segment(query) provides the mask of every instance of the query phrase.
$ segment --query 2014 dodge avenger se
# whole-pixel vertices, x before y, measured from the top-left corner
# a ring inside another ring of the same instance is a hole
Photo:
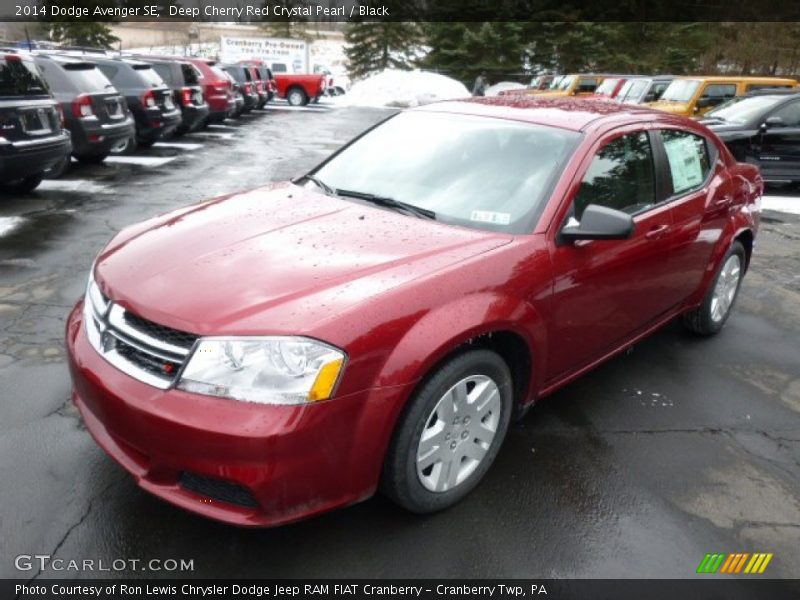
[[[190,206],[122,230],[102,252],[92,269],[85,297],[70,314],[66,331],[75,401],[92,436],[144,489],[179,506],[232,524],[261,526],[283,523],[369,498],[378,488],[410,511],[425,513],[453,505],[478,484],[496,457],[511,421],[538,400],[678,316],[697,334],[715,334],[726,322],[753,249],[763,184],[755,166],[737,163],[719,139],[702,125],[677,116],[631,106],[577,99],[498,98],[439,103],[397,114],[363,134],[304,177]]]

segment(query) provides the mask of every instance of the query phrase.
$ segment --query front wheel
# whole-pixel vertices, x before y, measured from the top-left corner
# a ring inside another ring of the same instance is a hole
[[[513,405],[512,379],[508,366],[496,352],[480,349],[466,352],[451,359],[436,370],[410,401],[396,428],[387,456],[381,483],[382,491],[401,506],[415,513],[430,513],[449,507],[463,498],[479,483],[495,459],[509,426]]]
[[[700,307],[684,315],[683,320],[685,325],[690,331],[702,335],[713,335],[721,330],[729,316],[732,307],[737,296],[744,272],[746,253],[744,248],[740,241],[735,241],[722,260],[713,282]]]

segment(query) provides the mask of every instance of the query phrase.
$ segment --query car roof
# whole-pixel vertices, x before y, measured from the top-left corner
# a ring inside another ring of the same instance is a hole
[[[476,97],[453,101],[444,101],[430,104],[411,110],[441,112],[498,118],[536,124],[547,125],[575,131],[582,131],[597,121],[625,117],[629,120],[640,121],[647,121],[657,117],[666,117],[666,113],[635,105],[621,104],[613,101],[587,100],[572,98],[539,98],[535,96],[513,95],[491,97]]]
[[[753,82],[786,81],[796,81],[796,79],[771,76],[740,76],[736,75],[724,76],[711,76],[697,75],[695,76],[688,75],[684,76],[676,77],[676,79],[687,80],[702,80],[712,82],[726,82],[734,80],[736,81]]]

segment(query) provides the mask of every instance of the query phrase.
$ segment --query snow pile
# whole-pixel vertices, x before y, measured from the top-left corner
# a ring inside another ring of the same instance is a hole
[[[409,71],[389,69],[353,84],[346,96],[340,97],[340,104],[355,106],[380,107],[396,107],[403,108],[417,106],[440,100],[463,98],[470,95],[466,87],[461,83],[443,75],[419,70]]]
[[[500,82],[487,88],[485,92],[485,96],[498,96],[500,92],[511,90],[525,89],[527,87],[522,84],[514,82]]]

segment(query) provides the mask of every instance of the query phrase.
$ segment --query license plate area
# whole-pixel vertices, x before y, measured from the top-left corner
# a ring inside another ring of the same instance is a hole
[[[26,111],[21,116],[21,121],[22,129],[25,133],[33,135],[43,135],[52,133],[51,119],[48,109],[38,109],[31,111]]]
[[[117,99],[106,100],[106,108],[109,118],[114,119],[120,119],[124,117],[124,115],[120,101]]]

